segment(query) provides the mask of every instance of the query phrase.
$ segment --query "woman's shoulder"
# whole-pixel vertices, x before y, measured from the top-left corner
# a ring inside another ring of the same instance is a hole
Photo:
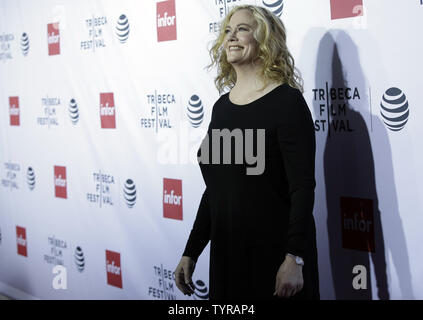
[[[275,95],[272,95],[272,105],[274,108],[274,112],[281,113],[287,112],[291,112],[298,108],[302,108],[305,104],[307,106],[302,93],[298,88],[293,87],[286,83],[284,83],[276,89]]]
[[[274,105],[273,111],[276,115],[277,122],[283,122],[300,118],[305,119],[311,119],[311,112],[301,90],[297,88],[289,86],[287,83],[279,92],[279,95],[277,95]]]
[[[286,99],[291,99],[295,100],[301,98],[302,96],[302,92],[297,88],[291,86],[287,83],[284,83],[280,85],[280,89],[282,90],[279,90],[280,96],[284,97]]]

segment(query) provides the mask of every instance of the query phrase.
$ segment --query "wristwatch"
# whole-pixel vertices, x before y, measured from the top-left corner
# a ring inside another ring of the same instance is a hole
[[[294,259],[297,265],[305,266],[304,265],[304,261],[301,257],[293,255],[289,253],[288,253],[285,255],[289,256]]]

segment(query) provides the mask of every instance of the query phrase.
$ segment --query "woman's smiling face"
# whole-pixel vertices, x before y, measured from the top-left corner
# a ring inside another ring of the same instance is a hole
[[[232,64],[239,64],[250,63],[254,57],[256,57],[258,48],[258,44],[253,35],[255,29],[257,25],[257,23],[251,13],[246,9],[241,9],[234,13],[225,29],[224,47],[228,62]]]

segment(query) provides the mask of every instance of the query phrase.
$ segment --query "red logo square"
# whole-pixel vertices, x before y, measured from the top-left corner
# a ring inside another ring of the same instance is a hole
[[[20,116],[19,101],[19,97],[15,96],[13,97],[9,97],[9,101],[10,125],[13,126],[19,126],[20,124]]]
[[[61,198],[67,199],[67,190],[66,171],[66,167],[62,166],[54,166],[54,175],[55,195],[56,197]]]
[[[116,128],[115,113],[114,94],[112,93],[100,93],[100,112],[101,124],[101,128]]]
[[[27,257],[27,246],[26,233],[26,229],[22,227],[16,226],[17,242],[17,253],[20,255]]]
[[[107,282],[108,284],[119,288],[122,288],[122,274],[121,270],[120,253],[115,252],[107,250],[106,251],[106,262]]]
[[[332,20],[352,17],[361,16],[363,15],[363,0],[330,0],[331,12],[331,18]]]
[[[182,180],[164,178],[163,181],[164,185],[163,192],[163,217],[168,218],[179,220],[183,220],[183,216],[182,185]]]
[[[156,6],[156,10],[157,14],[156,16],[157,36],[158,42],[164,41],[175,40],[177,39],[176,26],[176,19],[175,0],[167,0],[169,1],[158,2]]]
[[[59,26],[59,22],[55,22],[57,23],[51,23],[47,25],[48,37],[48,49],[49,55],[56,55],[60,54],[60,37]]]
[[[374,226],[373,205],[373,199],[368,199],[345,197],[340,197],[342,232],[342,244],[343,248],[369,252],[375,252]]]

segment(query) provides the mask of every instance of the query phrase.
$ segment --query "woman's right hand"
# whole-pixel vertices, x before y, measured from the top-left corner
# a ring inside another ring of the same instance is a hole
[[[176,284],[180,291],[189,296],[194,293],[195,286],[192,280],[192,275],[194,271],[195,267],[195,261],[191,258],[187,256],[183,256],[180,261],[174,272],[175,272],[175,280]]]

